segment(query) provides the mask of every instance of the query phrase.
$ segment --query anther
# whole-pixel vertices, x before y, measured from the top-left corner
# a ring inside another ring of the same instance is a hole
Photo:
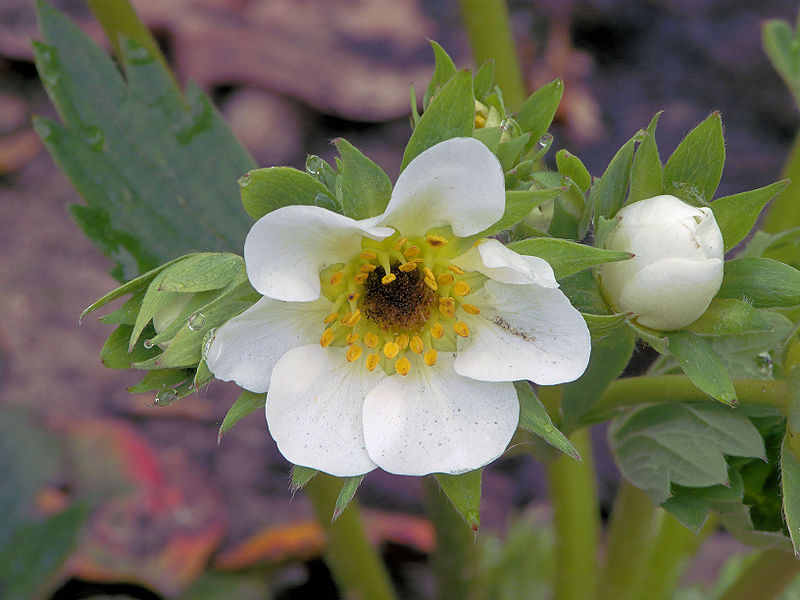
[[[394,342],[386,342],[383,347],[383,352],[387,359],[391,359],[395,357],[400,351],[399,345]]]
[[[438,283],[442,285],[446,285],[450,284],[454,282],[454,276],[449,273],[444,273],[439,275],[437,279]]]
[[[377,254],[373,252],[367,251],[365,251],[360,253],[360,257],[367,260],[371,260],[376,258]]]
[[[448,243],[447,239],[443,237],[435,235],[430,235],[425,238],[427,243],[432,247],[439,247],[444,245]]]
[[[362,352],[362,348],[359,346],[351,346],[346,353],[346,360],[351,363],[357,360],[361,356]]]
[[[407,262],[402,264],[397,267],[400,271],[407,272],[414,271],[417,267],[416,263],[412,262]]]
[[[431,278],[426,277],[424,278],[424,282],[432,291],[436,291],[438,290],[438,286],[435,280]]]
[[[472,304],[468,304],[464,303],[466,304],[462,304],[461,308],[466,312],[473,315],[477,315],[480,314],[480,309]]]
[[[329,314],[324,320],[324,324],[328,325],[336,320],[340,316],[338,312],[336,312]]]
[[[366,264],[361,265],[360,270],[363,273],[368,273],[375,270],[378,266],[370,263],[368,263]]]
[[[466,282],[458,280],[460,281],[456,281],[453,290],[455,294],[462,296],[468,295],[471,290],[470,286]]]
[[[377,347],[380,341],[378,337],[375,333],[369,332],[364,335],[364,342],[368,347],[373,349]]]
[[[476,114],[474,121],[474,128],[479,129],[479,128],[483,128],[486,124],[486,118],[479,114]]]
[[[415,256],[420,252],[420,248],[417,246],[411,246],[409,247],[403,251],[403,255],[408,259],[411,258]]]
[[[368,273],[364,273],[362,272],[357,275],[353,278],[353,282],[356,284],[363,284],[366,280],[367,279],[369,274]]]
[[[342,271],[338,271],[331,276],[330,280],[330,284],[334,286],[335,286],[339,285],[342,281],[344,277],[344,273]]]
[[[330,345],[334,338],[334,333],[332,329],[328,328],[322,333],[320,340],[320,345],[324,348]]]
[[[453,304],[445,303],[440,303],[439,308],[440,312],[447,317],[452,318],[455,316],[455,308]]]
[[[390,283],[396,279],[396,275],[393,273],[389,273],[381,278],[381,283],[385,285]]]
[[[416,354],[421,354],[424,349],[424,345],[423,341],[420,337],[415,335],[410,339],[409,344],[409,349]]]
[[[352,318],[353,314],[353,312],[349,312],[344,315],[343,315],[341,319],[341,323],[346,326],[349,326],[350,319]]]
[[[411,367],[411,363],[407,357],[403,356],[395,362],[395,369],[398,374],[402,376],[406,376],[410,371]]]
[[[423,271],[425,275],[426,278],[431,278],[429,279],[435,280],[436,278],[433,272],[430,268],[426,267],[423,267]]]
[[[402,237],[400,238],[394,242],[393,247],[394,250],[399,250],[408,242],[408,238]]]
[[[452,264],[448,266],[449,270],[459,275],[460,275],[464,274],[464,270]]]
[[[357,308],[352,314],[351,318],[349,319],[348,326],[353,327],[360,321],[361,317],[361,311]]]
[[[409,336],[403,333],[397,336],[394,342],[399,346],[402,351],[407,348],[409,344]]]
[[[376,368],[379,363],[380,358],[378,354],[372,353],[367,356],[366,362],[366,366],[367,370],[371,372]]]
[[[353,293],[349,293],[347,296],[348,301],[352,302],[356,300],[359,296],[359,293],[357,292],[351,292]]]
[[[431,335],[437,339],[442,338],[444,334],[444,330],[443,326],[439,323],[435,323],[431,328]]]
[[[436,349],[432,348],[425,352],[424,357],[425,362],[428,366],[432,366],[436,364],[437,360],[437,353]]]
[[[468,337],[470,333],[468,325],[462,321],[458,321],[452,326],[456,334],[461,337]]]
[[[351,345],[355,343],[360,339],[360,335],[357,333],[351,333],[347,335],[346,339],[346,343],[347,345]]]

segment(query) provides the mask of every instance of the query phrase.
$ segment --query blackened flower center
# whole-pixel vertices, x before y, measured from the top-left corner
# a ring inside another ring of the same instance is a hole
[[[361,309],[365,316],[387,331],[398,332],[402,330],[419,331],[430,317],[432,305],[435,299],[434,293],[425,283],[419,270],[403,271],[396,268],[398,264],[393,264],[390,271],[395,274],[395,279],[388,283],[381,283],[386,274],[382,266],[370,272],[364,283],[363,293],[361,297]]]

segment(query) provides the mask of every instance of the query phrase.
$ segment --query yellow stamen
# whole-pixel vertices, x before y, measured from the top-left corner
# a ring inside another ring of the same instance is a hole
[[[438,299],[438,302],[440,306],[444,305],[451,306],[455,307],[455,303],[454,299],[448,296],[443,296]]]
[[[344,273],[340,271],[338,271],[332,275],[330,279],[330,284],[334,286],[335,286],[339,285],[342,281],[344,277]]]
[[[453,290],[455,294],[462,296],[468,295],[471,290],[470,286],[464,281],[456,281]]]
[[[394,242],[393,247],[394,250],[399,250],[407,243],[408,239],[404,237],[400,238]]]
[[[452,326],[456,334],[462,337],[468,337],[470,333],[468,325],[462,321],[458,321]]]
[[[328,325],[340,317],[339,312],[335,312],[330,314],[324,319],[324,324]]]
[[[436,278],[433,272],[430,268],[426,267],[423,267],[423,271],[425,275],[425,277],[430,279],[435,280]]]
[[[361,317],[361,311],[357,309],[352,314],[351,318],[349,319],[348,326],[353,327],[360,321]]]
[[[360,339],[360,335],[357,333],[350,333],[346,338],[346,343],[347,345],[351,345],[355,343]]]
[[[353,278],[353,282],[356,284],[361,284],[365,282],[368,277],[368,273],[360,273]]]
[[[346,326],[350,325],[349,324],[350,319],[352,318],[353,312],[349,312],[342,316],[341,323]]]
[[[364,273],[368,273],[374,271],[377,267],[377,265],[369,263],[361,265],[360,270],[360,271]]]
[[[421,354],[424,349],[424,345],[423,341],[420,337],[415,335],[410,339],[409,344],[409,349],[416,354]]]
[[[460,275],[464,274],[464,270],[452,264],[448,266],[449,270],[459,275]]]
[[[477,114],[476,115],[474,121],[474,128],[479,129],[479,128],[483,128],[486,124],[486,119],[483,115]]]
[[[442,246],[448,243],[447,239],[443,237],[435,235],[430,235],[425,238],[428,244],[433,247],[437,247]]]
[[[412,262],[407,262],[398,266],[399,271],[408,272],[415,270],[417,266],[416,263]]]
[[[351,292],[353,293],[349,293],[347,296],[348,301],[352,302],[356,300],[359,296],[360,294],[357,292]]]
[[[324,348],[330,345],[334,338],[334,333],[332,329],[328,328],[323,333],[320,339],[320,345]]]
[[[399,346],[401,350],[407,349],[409,342],[409,336],[406,334],[399,334],[395,340],[395,343]]]
[[[373,349],[377,347],[380,341],[378,337],[375,333],[369,332],[364,335],[364,342],[368,347]]]
[[[361,356],[362,352],[362,348],[359,346],[351,346],[347,351],[346,356],[346,360],[351,363],[357,360]]]
[[[473,315],[476,315],[480,314],[480,309],[474,305],[468,304],[464,303],[466,304],[462,304],[462,309],[466,312]]]
[[[442,285],[446,285],[450,284],[454,282],[454,276],[449,273],[444,273],[439,275],[437,279],[438,283]]]
[[[384,355],[389,359],[394,358],[400,351],[399,345],[393,342],[388,342],[384,344],[383,349]]]
[[[372,353],[367,356],[366,363],[366,367],[368,371],[372,371],[376,368],[379,363],[380,358],[378,354]]]
[[[424,262],[424,258],[418,257],[413,258],[409,259],[409,262],[413,262],[417,264],[423,263]]]
[[[431,328],[431,334],[434,338],[438,339],[442,338],[444,334],[444,330],[443,326],[439,323],[435,323]]]
[[[373,252],[369,251],[365,251],[360,253],[360,257],[364,259],[371,260],[376,258],[377,254]]]
[[[455,316],[455,309],[454,305],[445,303],[439,305],[439,309],[441,313],[447,317],[452,318]]]
[[[381,283],[385,285],[390,283],[396,279],[396,277],[394,273],[390,273],[381,278]]]
[[[404,249],[403,255],[408,259],[415,256],[420,252],[420,248],[417,246],[410,246],[410,247],[405,250]]]
[[[424,359],[425,363],[429,366],[435,365],[437,360],[437,353],[436,349],[432,348],[425,352]]]
[[[426,277],[423,282],[432,290],[437,292],[438,286],[435,280],[431,278]]]
[[[406,376],[410,371],[411,367],[411,363],[407,357],[403,356],[397,360],[395,364],[395,368],[396,372],[402,376]]]

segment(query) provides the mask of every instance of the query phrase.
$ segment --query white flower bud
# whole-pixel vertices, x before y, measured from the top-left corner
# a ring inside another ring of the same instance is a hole
[[[630,204],[616,214],[617,223],[606,238],[604,247],[611,250],[632,252],[635,258],[619,262],[602,264],[598,269],[600,284],[607,300],[616,311],[634,313],[641,325],[664,331],[680,329],[689,325],[703,314],[720,288],[723,276],[724,248],[722,235],[711,210],[705,207],[693,207],[670,195],[661,195]]]

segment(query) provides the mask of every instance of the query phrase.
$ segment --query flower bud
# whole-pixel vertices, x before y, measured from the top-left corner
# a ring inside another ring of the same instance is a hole
[[[181,293],[172,301],[157,311],[153,317],[153,327],[158,335],[167,329],[180,315],[186,307],[194,295],[191,293]],[[170,341],[165,341],[158,344],[162,350],[166,350],[169,345]]]
[[[600,284],[607,301],[616,311],[633,313],[641,325],[664,331],[680,329],[689,325],[703,314],[720,288],[723,276],[723,237],[712,212],[708,207],[693,207],[670,195],[661,195],[630,204],[619,211],[615,217],[617,222],[605,240],[604,247],[611,250],[630,252],[635,256],[625,261],[603,264],[598,269]]]

